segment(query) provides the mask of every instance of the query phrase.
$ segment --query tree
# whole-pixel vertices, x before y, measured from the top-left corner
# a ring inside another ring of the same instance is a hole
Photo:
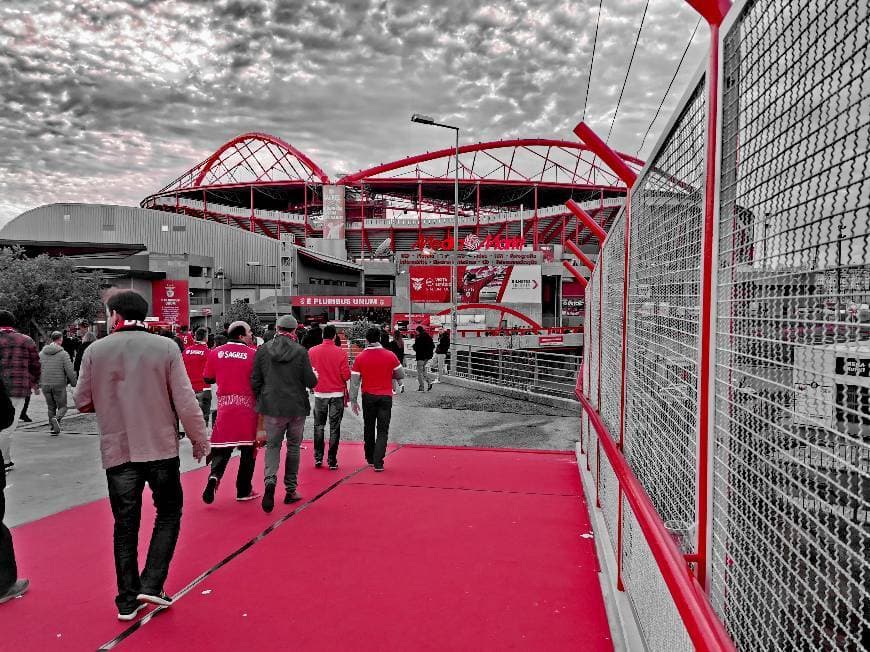
[[[365,346],[365,335],[369,328],[376,325],[364,318],[363,319],[356,321],[347,329],[346,334],[349,341],[360,346]]]
[[[225,319],[228,324],[237,321],[246,321],[250,326],[255,336],[263,336],[264,329],[256,312],[252,309],[248,303],[240,299],[236,299],[227,309]]]
[[[19,330],[33,334],[64,328],[79,319],[93,320],[102,313],[101,288],[101,273],[78,271],[72,261],[63,257],[51,257],[43,255],[28,259],[19,248],[0,249],[0,307],[14,313]]]

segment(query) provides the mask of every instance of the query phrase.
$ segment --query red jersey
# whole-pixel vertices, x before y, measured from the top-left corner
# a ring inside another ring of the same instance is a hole
[[[217,384],[217,419],[211,437],[212,447],[244,445],[252,445],[255,441],[258,417],[255,408],[255,400],[251,384],[251,379],[256,349],[240,342],[231,342],[210,351],[203,373],[205,379],[214,380]]]
[[[194,343],[186,347],[182,354],[183,362],[192,386],[195,392],[200,393],[208,386],[204,381],[203,371],[207,361],[210,350],[206,344],[194,342]]]
[[[366,394],[392,397],[392,389],[393,372],[402,367],[394,353],[378,345],[367,347],[367,348],[357,356],[353,363],[352,372],[361,376],[361,393]]]

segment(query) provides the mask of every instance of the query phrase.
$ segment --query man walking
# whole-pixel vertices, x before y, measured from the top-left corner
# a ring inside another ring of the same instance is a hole
[[[67,384],[75,387],[77,376],[73,368],[73,364],[68,353],[62,348],[63,334],[58,331],[51,333],[51,342],[40,351],[39,356],[41,367],[41,373],[40,386],[46,401],[51,434],[56,437],[61,431],[60,422],[67,412]]]
[[[4,383],[15,411],[15,417],[9,427],[0,433],[0,453],[3,457],[5,471],[11,471],[14,467],[11,452],[12,439],[17,428],[18,422],[26,401],[31,392],[39,393],[40,363],[37,347],[31,338],[15,330],[15,317],[8,311],[0,309],[0,379]]]
[[[29,589],[29,581],[25,579],[18,579],[17,568],[11,534],[9,530],[3,523],[5,516],[5,500],[6,472],[1,453],[0,456],[0,604],[21,596]],[[10,426],[15,418],[17,413],[1,379],[0,382],[0,431]]]
[[[450,331],[446,329],[442,329],[439,334],[438,338],[438,342],[435,350],[435,354],[437,362],[437,378],[435,382],[441,382],[442,374],[445,373],[445,367],[447,355],[450,347]]]
[[[334,470],[338,468],[337,458],[340,436],[340,427],[344,412],[344,405],[348,381],[351,377],[347,354],[335,344],[336,328],[332,325],[327,325],[323,332],[323,342],[311,348],[309,352],[311,364],[317,376],[317,384],[314,389],[315,402],[314,411],[314,451],[315,467],[321,467],[323,462],[325,425],[328,417],[330,432],[329,447],[327,461],[329,469]]]
[[[283,503],[288,504],[302,499],[297,491],[300,448],[305,418],[311,412],[307,390],[316,387],[317,379],[311,364],[308,351],[291,337],[298,323],[292,315],[284,315],[277,320],[277,336],[257,350],[251,381],[256,400],[257,412],[263,415],[266,434],[265,483],[262,507],[265,512],[271,512],[274,507],[274,497],[282,443],[286,437],[287,443],[284,478],[285,495]]]
[[[198,328],[195,333],[195,341],[184,349],[182,356],[187,374],[206,423],[208,425],[211,409],[212,398],[210,386],[205,382],[203,374],[210,350],[206,343],[208,334],[206,328]]]
[[[251,384],[251,376],[256,350],[253,346],[253,331],[246,322],[236,321],[229,325],[227,343],[212,350],[209,354],[203,374],[205,384],[217,383],[217,417],[211,436],[211,471],[203,495],[203,501],[208,505],[214,501],[215,493],[224,474],[234,448],[239,447],[240,459],[236,481],[236,500],[241,501],[253,500],[260,495],[251,488],[255,462],[258,415],[255,409],[255,399]]]
[[[415,352],[416,358],[418,385],[418,391],[431,390],[433,386],[427,375],[426,367],[433,357],[434,349],[434,341],[422,326],[418,326],[416,330],[417,334],[412,348]]]
[[[74,370],[78,375],[84,353],[91,344],[97,340],[96,336],[90,329],[90,324],[84,320],[78,323],[78,336],[80,341],[76,353],[74,361]]]
[[[393,380],[400,380],[404,378],[404,372],[397,357],[380,345],[380,329],[373,327],[366,332],[366,349],[357,356],[352,367],[350,397],[353,412],[358,415],[360,410],[357,400],[360,388],[362,392],[362,404],[364,428],[364,449],[367,462],[378,472],[384,471],[384,458],[386,454],[393,397]]]
[[[119,620],[132,621],[138,611],[150,603],[168,607],[173,601],[163,590],[179,533],[183,496],[180,478],[179,441],[176,422],[180,419],[192,444],[193,457],[199,462],[209,451],[204,420],[185,372],[179,349],[171,340],[148,333],[144,320],[148,313],[148,302],[135,291],[121,291],[111,295],[106,304],[108,337],[93,343],[84,353],[74,401],[80,412],[96,412],[100,434],[100,446],[114,521],[114,553],[118,593],[115,599]],[[139,533],[143,492],[146,481],[151,489],[156,515],[145,566],[140,575],[138,560]]]

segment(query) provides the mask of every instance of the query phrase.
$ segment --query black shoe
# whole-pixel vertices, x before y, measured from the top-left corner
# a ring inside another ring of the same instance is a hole
[[[433,383],[431,382],[429,382],[427,391],[431,391],[433,387]]]
[[[24,414],[19,417],[19,421],[27,423],[32,423],[32,420],[28,415]]]
[[[4,467],[5,471],[9,472],[9,471],[13,470],[14,466],[14,462],[10,461],[4,463]]]
[[[140,603],[140,604],[133,606],[123,608],[119,608],[117,618],[122,621],[130,621],[134,619],[139,611],[146,608],[147,604],[145,603]]]
[[[292,492],[286,492],[284,499],[284,504],[290,504],[298,501],[302,499],[302,496],[298,492],[294,491]]]
[[[315,463],[315,468],[319,468],[322,467],[322,460],[316,460]]]
[[[208,479],[207,484],[202,496],[203,500],[206,504],[212,504],[214,500],[216,491],[219,485],[219,479],[211,475]]]
[[[328,463],[328,468],[331,470],[336,470],[338,469],[338,465],[336,461],[334,461]]]
[[[51,434],[55,436],[59,435],[61,431],[60,423],[58,419],[54,417],[49,419],[49,423],[51,428]]]
[[[141,593],[137,595],[137,600],[141,603],[149,603],[164,607],[168,607],[172,606],[173,602],[172,598],[162,591],[158,593]]]
[[[22,596],[28,590],[30,583],[28,579],[18,579],[4,594],[0,595],[0,604]]]
[[[270,484],[265,486],[264,492],[261,505],[264,512],[269,513],[273,511],[274,505],[274,500],[275,486]]]

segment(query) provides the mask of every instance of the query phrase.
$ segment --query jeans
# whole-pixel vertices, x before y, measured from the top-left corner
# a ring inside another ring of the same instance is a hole
[[[252,481],[256,457],[256,449],[253,445],[237,446],[240,451],[240,460],[236,480],[236,487],[237,497],[242,498],[252,494]],[[224,446],[211,448],[211,467],[210,476],[215,477],[219,480],[222,478],[235,447]]]
[[[210,390],[205,390],[200,392],[195,393],[196,398],[202,412],[206,425],[208,425],[211,412],[212,394]]]
[[[267,436],[265,464],[265,485],[275,485],[277,481],[277,474],[280,464],[280,450],[286,435],[287,444],[284,479],[285,490],[290,494],[296,490],[298,483],[298,471],[300,456],[300,447],[303,435],[305,416],[283,417],[264,416],[264,424]]]
[[[12,462],[11,451],[11,447],[13,435],[17,428],[22,410],[26,399],[23,397],[10,397],[15,413],[13,418],[13,422],[9,428],[0,431],[0,452],[6,463]]]
[[[387,447],[392,405],[393,401],[392,396],[387,396],[367,394],[362,394],[362,406],[364,429],[364,449],[367,462],[378,468],[382,468]]]
[[[447,354],[440,353],[436,353],[435,357],[437,361],[437,379],[440,381],[442,378],[442,374],[446,374],[446,366]]]
[[[68,410],[66,385],[43,385],[41,389],[46,401],[49,419],[56,418],[59,420],[63,418]]]
[[[340,428],[344,410],[344,397],[337,397],[325,398],[315,397],[314,414],[314,457],[316,462],[322,462],[324,451],[324,437],[325,425],[328,417],[330,432],[328,459],[328,464],[336,464],[340,437]]]
[[[0,595],[5,594],[17,580],[17,570],[12,539],[10,531],[3,523],[5,516],[5,497],[6,475],[3,456],[0,453]]]
[[[426,367],[430,360],[417,360],[417,367],[418,389],[422,389],[425,390],[430,382],[427,374]]]
[[[137,605],[137,595],[143,593],[158,595],[162,592],[174,552],[180,529],[183,499],[180,477],[180,462],[178,456],[167,459],[145,462],[128,462],[106,470],[110,504],[114,518],[114,553],[118,592],[115,601],[119,609],[128,610]],[[138,560],[138,543],[143,492],[146,481],[150,487],[156,511],[156,516],[144,569],[140,576]]]

